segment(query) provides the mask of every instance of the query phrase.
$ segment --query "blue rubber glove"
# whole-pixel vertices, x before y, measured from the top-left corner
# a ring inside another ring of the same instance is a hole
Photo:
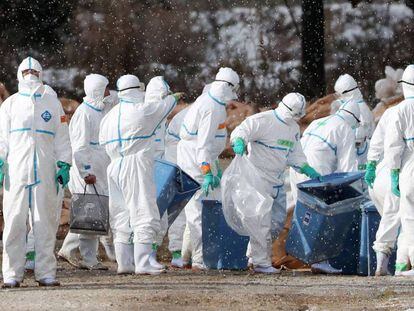
[[[368,186],[372,189],[373,187],[374,182],[376,178],[376,171],[377,161],[368,161],[366,167],[366,171],[364,179]]]
[[[63,186],[61,187],[64,188],[67,186],[67,185],[69,181],[70,177],[69,173],[71,165],[67,163],[61,161],[57,161],[57,166],[59,169],[56,175],[56,181]]]
[[[318,179],[321,181],[322,181],[321,176],[317,171],[306,163],[306,164],[303,165],[300,170],[300,173],[303,174],[312,179]]]
[[[208,173],[204,175],[204,180],[202,185],[202,189],[205,196],[209,196],[208,195],[211,187],[211,190],[214,190],[215,188],[214,183],[215,185],[213,173],[209,172]]]
[[[4,162],[1,158],[0,160],[0,189],[3,185],[4,179]]]
[[[392,169],[391,172],[391,187],[392,193],[398,197],[400,197],[399,180],[399,174],[400,170],[398,169]]]
[[[235,154],[238,155],[243,155],[246,151],[246,145],[243,139],[239,137],[238,137],[234,139],[232,143],[232,148]]]

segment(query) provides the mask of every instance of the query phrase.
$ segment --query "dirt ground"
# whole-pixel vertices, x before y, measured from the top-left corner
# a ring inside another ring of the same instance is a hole
[[[0,310],[140,310],[259,310],[406,310],[413,306],[414,281],[395,277],[339,277],[315,276],[305,271],[285,271],[279,276],[270,276],[253,274],[249,272],[214,271],[194,273],[189,270],[181,271],[168,270],[167,273],[157,276],[117,276],[115,264],[111,264],[111,271],[95,272],[76,270],[64,262],[59,261],[58,277],[62,284],[59,288],[44,289],[38,287],[30,275],[26,278],[21,288],[10,290],[0,289]]]

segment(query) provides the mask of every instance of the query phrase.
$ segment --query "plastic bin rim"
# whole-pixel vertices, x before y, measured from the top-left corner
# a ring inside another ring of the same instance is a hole
[[[185,189],[182,193],[181,191],[180,194],[184,194],[187,192],[194,190],[198,191],[201,187],[199,183],[188,174],[184,171],[177,165],[173,163],[169,162],[165,160],[160,159],[156,159],[153,161],[158,162],[164,165],[170,166],[175,168],[179,171],[181,175],[185,175],[185,176],[188,181],[188,183],[192,184],[193,187],[194,185],[194,189],[186,190]]]
[[[335,173],[323,176],[323,181],[315,180],[317,179],[310,180],[297,184],[298,189],[323,188],[329,187],[332,188],[349,185],[359,180],[364,176],[364,172],[350,172],[348,173]]]

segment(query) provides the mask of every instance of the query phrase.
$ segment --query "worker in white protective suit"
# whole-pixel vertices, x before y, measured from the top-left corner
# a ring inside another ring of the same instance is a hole
[[[248,150],[247,158],[253,164],[267,188],[257,190],[265,193],[269,191],[273,201],[273,205],[269,212],[278,214],[278,223],[272,225],[271,215],[264,218],[269,219],[266,227],[258,222],[258,227],[265,230],[265,244],[250,237],[250,254],[255,271],[261,273],[277,273],[281,271],[271,266],[272,238],[276,239],[283,227],[286,216],[286,204],[279,205],[278,195],[284,184],[283,174],[288,165],[310,178],[317,178],[321,175],[308,165],[299,140],[300,136],[300,130],[297,122],[305,115],[306,101],[302,94],[296,93],[290,93],[283,98],[277,109],[260,113],[247,118],[231,133],[231,141],[234,152],[238,155],[243,155]],[[244,174],[251,174],[250,170]]]
[[[355,79],[350,74],[344,74],[339,77],[336,82],[334,88],[338,97],[339,105],[349,102],[354,102],[359,105],[360,115],[360,126],[355,130],[356,140],[356,150],[359,169],[365,169],[365,165],[367,160],[367,156],[369,145],[369,141],[375,129],[375,123],[373,114],[371,110],[365,102],[362,94]]]
[[[301,141],[302,147],[307,159],[308,163],[317,170],[320,174],[325,175],[331,174],[337,172],[352,172],[358,170],[357,157],[355,147],[355,129],[360,125],[360,114],[359,105],[354,101],[350,100],[342,105],[336,113],[330,116],[315,120],[310,124],[303,134]],[[342,270],[334,269],[327,260],[322,262],[313,264],[311,268],[314,273],[339,274]],[[295,203],[297,199],[297,184],[306,180],[291,170],[291,178],[292,192]]]
[[[226,143],[227,133],[225,122],[227,117],[226,106],[228,102],[237,98],[237,92],[239,85],[239,76],[233,69],[225,67],[219,70],[209,90],[198,97],[196,101],[190,106],[184,118],[180,132],[180,140],[177,147],[177,162],[181,169],[202,185],[202,189],[198,190],[193,196],[185,208],[186,217],[190,232],[190,237],[192,245],[192,267],[196,270],[204,270],[205,266],[203,261],[202,248],[202,226],[201,222],[202,206],[202,200],[219,198],[220,194],[215,191],[219,186],[222,173],[218,161],[218,157],[225,148]]]
[[[399,211],[399,197],[395,196],[391,191],[390,169],[383,157],[384,151],[384,141],[387,131],[387,127],[392,121],[393,115],[397,107],[391,107],[385,111],[378,124],[371,139],[366,169],[365,180],[369,188],[369,194],[381,216],[381,220],[373,247],[376,253],[377,263],[376,276],[389,275],[388,267],[389,259],[398,238],[398,245],[395,275],[399,275],[406,270],[409,262],[408,258],[408,254],[403,241],[403,233],[400,229],[401,225],[401,221]]]
[[[186,223],[185,210],[183,210],[171,225],[168,231],[169,243],[168,247],[172,255],[171,266],[177,268],[183,268],[184,266],[189,264],[191,257],[191,250],[189,233],[189,229],[187,229],[186,239],[184,238]],[[180,139],[180,130],[184,120],[185,116],[190,107],[186,107],[174,116],[172,120],[168,124],[165,135],[165,160],[177,164],[177,146]]]
[[[412,180],[414,173],[414,70],[414,65],[409,65],[405,70],[401,81],[404,95],[404,101],[397,106],[392,114],[391,121],[386,125],[388,126],[385,138],[384,155],[385,160],[390,170],[391,182],[391,190],[392,194],[400,198],[400,205],[401,225],[404,236],[402,243],[408,252],[410,263],[414,263],[414,187]],[[414,268],[408,271],[404,271],[399,275],[406,276],[414,276]]]
[[[71,120],[69,128],[73,155],[73,166],[70,172],[70,177],[69,188],[72,194],[77,193],[84,193],[95,194],[95,187],[98,194],[108,196],[108,187],[106,171],[110,161],[104,147],[99,145],[99,129],[100,123],[105,114],[105,105],[111,105],[112,100],[108,86],[109,82],[104,76],[97,74],[91,74],[85,77],[84,86],[85,96],[82,103],[75,112]],[[59,254],[59,256],[65,259],[70,263],[74,261],[73,254],[76,249],[72,249],[71,245],[78,243],[81,256],[80,268],[91,270],[105,270],[109,269],[97,260],[99,240],[98,236],[90,234],[77,234],[68,232]]]
[[[339,103],[340,101],[340,106],[345,103],[350,101],[354,102],[359,105],[360,117],[360,124],[356,131],[357,142],[362,139],[359,153],[363,153],[361,149],[365,149],[362,143],[367,140],[369,140],[374,132],[375,126],[374,116],[371,110],[366,103],[358,86],[358,84],[352,76],[348,74],[344,74],[339,77],[335,84],[335,91],[338,97]]]
[[[35,255],[36,257],[35,249],[35,245],[33,229],[32,218],[30,211],[29,210],[28,222],[30,226],[30,230],[27,235],[26,244],[26,257],[25,270],[28,272],[34,272],[35,264]],[[62,203],[64,195],[64,191],[63,190],[58,193],[59,198],[58,201],[57,217],[56,230],[57,231],[59,224],[60,220]],[[43,84],[45,89],[45,93],[47,93],[57,98],[57,94],[49,85]]]
[[[95,265],[87,265],[83,262],[79,262],[75,252],[79,249],[79,236],[81,235],[69,232],[66,236],[63,244],[61,248],[58,253],[58,257],[66,261],[74,267],[79,268],[90,269],[91,267],[95,270],[106,269],[99,262]],[[99,237],[99,242],[103,245],[107,258],[111,261],[116,262],[115,253],[112,239],[112,235],[111,230],[108,235]],[[110,90],[110,95],[105,97],[105,101],[103,110],[103,114],[100,119],[114,107],[118,102],[118,96],[116,90]],[[109,163],[109,159],[104,150],[106,165],[104,174],[106,186],[106,196],[107,194],[107,185],[106,168]],[[97,129],[95,135],[98,136],[99,130],[99,120]],[[87,260],[87,262],[95,262],[94,258],[93,260]],[[95,141],[99,141],[96,138]]]
[[[110,222],[114,237],[115,253],[118,265],[118,273],[155,274],[160,274],[164,270],[152,266],[149,259],[152,251],[152,244],[160,227],[160,216],[156,201],[156,192],[154,180],[154,174],[153,137],[158,126],[165,119],[175,106],[181,94],[169,95],[170,91],[168,86],[162,77],[154,77],[147,86],[150,90],[153,84],[165,86],[165,97],[155,102],[145,104],[143,85],[135,75],[124,75],[117,80],[118,94],[120,103],[111,110],[104,118],[101,123],[100,134],[100,143],[104,145],[111,160],[108,171]]]
[[[23,280],[26,248],[27,217],[30,209],[31,213],[36,253],[35,280],[42,286],[57,286],[61,284],[56,280],[56,261],[54,253],[56,234],[56,224],[59,194],[61,188],[66,186],[69,180],[69,172],[71,160],[71,150],[67,122],[63,109],[57,98],[46,91],[42,81],[42,66],[34,59],[28,56],[20,65],[18,69],[19,92],[8,98],[2,105],[0,109],[0,178],[4,185],[3,211],[4,215],[3,247],[3,264],[2,268],[4,287],[18,287]]]

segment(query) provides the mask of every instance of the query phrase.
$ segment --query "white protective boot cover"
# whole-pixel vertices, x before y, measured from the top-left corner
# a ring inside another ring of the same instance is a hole
[[[79,243],[79,247],[82,258],[82,266],[85,267],[89,268],[94,266],[98,264],[97,255],[98,245],[98,241],[96,237],[92,238],[88,238],[86,237],[80,236]]]
[[[157,260],[156,255],[157,257],[157,251],[153,249],[150,255],[149,261],[152,266],[157,269],[161,269],[159,270],[165,269],[165,266],[159,263]]]
[[[383,252],[376,252],[377,266],[375,274],[375,276],[385,276],[390,274],[388,270],[389,258],[389,254],[387,254]]]
[[[127,244],[119,242],[116,242],[114,245],[115,249],[115,253],[116,259],[118,265],[117,272],[119,274],[130,274],[135,272],[134,259],[134,248],[133,244]]]
[[[323,261],[321,262],[312,264],[311,267],[312,273],[317,274],[328,274],[337,275],[342,273],[342,269],[336,269],[333,267],[332,267],[328,261]]]
[[[165,271],[166,270],[161,269],[157,269],[152,266],[150,262],[150,258],[152,250],[152,246],[151,244],[141,243],[134,243],[134,251],[135,273],[138,274],[145,274],[156,275],[161,273]]]
[[[255,267],[254,268],[254,272],[258,273],[269,274],[279,274],[281,273],[281,269],[277,269],[272,266],[266,266],[268,267],[262,266],[257,266]]]

